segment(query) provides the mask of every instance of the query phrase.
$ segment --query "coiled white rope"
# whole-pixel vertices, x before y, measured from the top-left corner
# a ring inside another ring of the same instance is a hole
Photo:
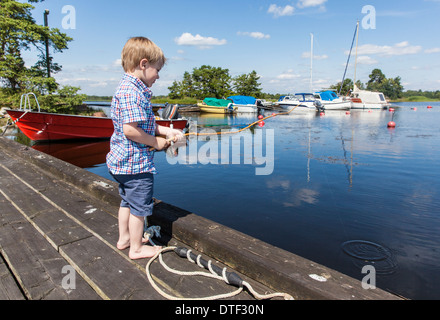
[[[202,272],[198,271],[190,272],[175,270],[166,265],[162,257],[162,253],[174,250],[178,247],[170,246],[172,247],[166,247],[161,250],[153,257],[149,261],[146,266],[146,273],[150,283],[156,291],[164,297],[170,300],[213,300],[229,298],[239,294],[243,291],[243,287],[246,287],[253,296],[258,300],[269,299],[276,297],[282,297],[286,300],[294,300],[292,296],[286,293],[258,294],[247,281],[242,281],[242,285],[235,291],[228,293],[199,298],[182,298],[173,296],[165,292],[156,284],[151,275],[150,271],[150,267],[153,261],[158,257],[161,264],[166,270],[177,275],[190,276],[203,276],[222,280],[229,284],[228,278],[226,276],[226,268],[223,268],[221,277],[213,269],[211,260],[208,261],[208,270],[211,272]],[[197,256],[196,261],[190,257],[191,250],[188,250],[186,254],[189,261],[196,264],[202,268],[206,268],[200,263],[201,255]]]

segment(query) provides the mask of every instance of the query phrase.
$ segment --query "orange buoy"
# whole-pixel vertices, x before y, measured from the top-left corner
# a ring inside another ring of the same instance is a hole
[[[396,127],[396,123],[394,121],[390,121],[388,124],[388,128],[395,128]]]

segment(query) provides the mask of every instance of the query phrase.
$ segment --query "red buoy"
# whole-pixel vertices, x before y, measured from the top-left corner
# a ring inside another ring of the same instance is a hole
[[[265,123],[264,121],[260,121],[258,125],[260,126],[258,127],[262,127],[260,128],[264,127]]]
[[[263,115],[259,115],[258,118],[259,120],[260,118],[260,120],[264,118],[264,116]]]
[[[433,107],[429,105],[427,108],[430,109]]]
[[[324,116],[326,114],[324,112],[320,112],[320,116]]]
[[[417,107],[410,108],[413,110],[416,111],[417,109]]]
[[[393,108],[389,108],[389,112],[394,112],[396,110]]]
[[[346,115],[350,115],[350,111],[346,111]]]
[[[396,127],[396,123],[392,121],[391,120],[388,124],[388,127],[391,128],[395,128]]]

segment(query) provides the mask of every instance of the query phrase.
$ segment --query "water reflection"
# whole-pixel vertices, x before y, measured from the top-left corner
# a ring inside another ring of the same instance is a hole
[[[76,141],[56,143],[57,142],[49,143],[40,143],[32,145],[33,149],[43,152],[81,168],[91,168],[106,162],[106,156],[110,149],[110,145],[109,140],[101,140],[97,141]]]

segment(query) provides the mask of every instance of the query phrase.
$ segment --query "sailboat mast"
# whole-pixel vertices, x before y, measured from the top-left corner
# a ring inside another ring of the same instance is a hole
[[[311,54],[310,75],[310,93],[314,94],[313,93],[313,55],[314,55],[313,51],[313,47],[314,37],[313,33],[311,33]]]
[[[358,46],[359,30],[359,19],[357,22],[357,32],[356,45],[355,62],[355,68],[353,84],[355,88],[356,85],[356,78],[357,64],[358,50]]]

